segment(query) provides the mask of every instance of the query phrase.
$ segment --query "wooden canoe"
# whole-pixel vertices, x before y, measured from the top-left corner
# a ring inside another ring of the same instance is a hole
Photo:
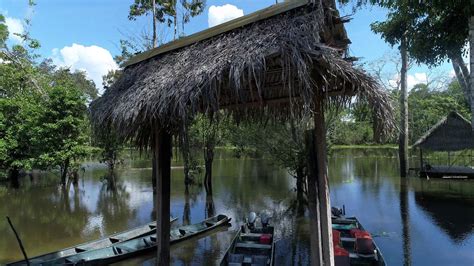
[[[98,249],[108,247],[114,244],[121,243],[130,240],[149,235],[156,233],[156,222],[150,222],[150,223],[125,231],[117,233],[101,239],[95,240],[75,246],[67,248],[62,250],[49,253],[30,258],[29,259],[30,264],[35,265],[39,265],[43,262],[60,259],[69,256],[78,254],[84,251],[89,250]],[[26,260],[21,261],[13,262],[6,265],[12,266],[23,265],[27,265]],[[174,222],[178,219],[170,217],[170,222]]]
[[[362,255],[355,252],[354,248],[355,238],[350,236],[350,229],[356,229],[365,230],[362,225],[356,217],[332,217],[332,228],[341,232],[341,237],[342,247],[348,251],[350,260],[350,265],[370,265],[385,266],[386,264],[384,260],[383,255],[380,249],[376,243],[374,239],[372,239],[375,251],[373,255],[367,256]]]
[[[49,265],[104,265],[116,262],[151,251],[156,249],[156,235],[148,235],[139,238],[119,243],[114,244],[108,247],[97,249],[86,250],[77,254],[41,263],[40,265],[46,266]],[[217,215],[198,223],[179,227],[171,230],[170,235],[170,244],[174,244],[212,230],[222,225],[228,224],[231,219],[225,215]]]
[[[274,254],[275,250],[274,233],[274,227],[270,226],[266,226],[265,228],[256,228],[250,229],[246,226],[242,226],[236,234],[231,244],[220,263],[221,266],[234,265],[259,265],[270,266],[274,265]],[[260,239],[262,235],[271,236],[271,243],[265,244],[260,243]]]

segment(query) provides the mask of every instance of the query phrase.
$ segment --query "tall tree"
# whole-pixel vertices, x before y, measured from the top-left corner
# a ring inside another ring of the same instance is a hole
[[[409,131],[408,126],[408,102],[407,81],[408,59],[408,50],[410,45],[413,27],[414,21],[413,23],[414,11],[407,4],[400,4],[392,7],[386,21],[382,22],[376,22],[371,25],[372,30],[377,33],[381,34],[386,41],[393,46],[398,44],[400,52],[401,58],[400,85],[400,122],[399,145],[400,176],[404,177],[408,175],[408,135]]]
[[[399,1],[391,0],[355,0],[355,7],[359,7],[368,3],[394,9],[404,6],[410,10],[411,16],[409,19],[413,22],[408,51],[411,57],[419,63],[424,63],[430,66],[436,66],[450,59],[457,78],[471,107],[471,116],[474,122],[474,100],[470,101],[474,96],[474,84],[470,80],[474,79],[472,71],[470,73],[462,57],[467,54],[467,45],[470,41],[471,53],[470,61],[472,65],[474,60],[472,51],[474,40],[474,22],[472,18],[474,3],[470,0],[454,0],[446,1],[442,0],[422,1],[415,1],[403,0]],[[338,0],[342,3],[349,3],[351,0]]]

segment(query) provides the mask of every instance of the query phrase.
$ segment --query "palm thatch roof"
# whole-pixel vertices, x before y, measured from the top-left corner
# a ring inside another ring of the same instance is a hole
[[[345,19],[339,17],[334,0],[324,0],[322,7],[307,0],[294,0],[274,5],[268,8],[178,40],[138,55],[127,63],[121,77],[98,99],[91,104],[92,122],[99,128],[115,127],[125,138],[137,140],[142,144],[148,141],[152,128],[158,125],[175,133],[184,121],[198,112],[212,113],[224,108],[243,116],[257,112],[274,115],[290,116],[296,113],[306,113],[314,111],[314,97],[324,97],[330,102],[340,104],[350,104],[350,97],[357,95],[370,103],[385,127],[392,128],[394,119],[389,97],[370,76],[352,66],[352,60],[344,58],[349,42],[343,24]]]
[[[472,130],[471,123],[463,117],[458,112],[452,112],[442,119],[423,135],[413,146],[434,151],[457,151],[467,149],[474,149],[474,134]]]

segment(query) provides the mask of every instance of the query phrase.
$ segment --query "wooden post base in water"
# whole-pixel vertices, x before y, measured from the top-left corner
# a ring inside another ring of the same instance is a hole
[[[155,130],[155,135],[153,147],[154,156],[152,157],[156,160],[152,166],[157,168],[154,172],[157,186],[156,191],[156,201],[157,233],[157,265],[169,265],[170,261],[170,182],[171,165],[172,147],[172,140],[171,135],[162,129]]]

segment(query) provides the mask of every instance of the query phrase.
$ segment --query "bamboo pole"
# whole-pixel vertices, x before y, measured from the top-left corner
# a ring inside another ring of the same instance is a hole
[[[329,186],[327,170],[326,141],[326,134],[324,110],[324,100],[323,95],[317,95],[315,99],[314,125],[315,145],[314,147],[316,154],[318,197],[320,209],[320,218],[323,261],[324,265],[334,266],[334,254],[332,242],[332,228],[331,211],[329,193]]]
[[[154,171],[157,185],[156,202],[157,229],[156,233],[157,235],[156,239],[157,243],[157,265],[169,265],[170,261],[170,181],[171,167],[172,145],[171,141],[172,141],[171,135],[162,129],[159,129],[155,131],[156,136],[154,139],[153,152],[156,155],[152,157],[156,160],[152,167],[158,168]]]
[[[30,264],[30,263],[23,245],[21,240],[19,236],[10,219],[7,215],[6,218],[10,226],[13,231],[18,242],[19,246],[21,250],[27,265],[29,266]]]

